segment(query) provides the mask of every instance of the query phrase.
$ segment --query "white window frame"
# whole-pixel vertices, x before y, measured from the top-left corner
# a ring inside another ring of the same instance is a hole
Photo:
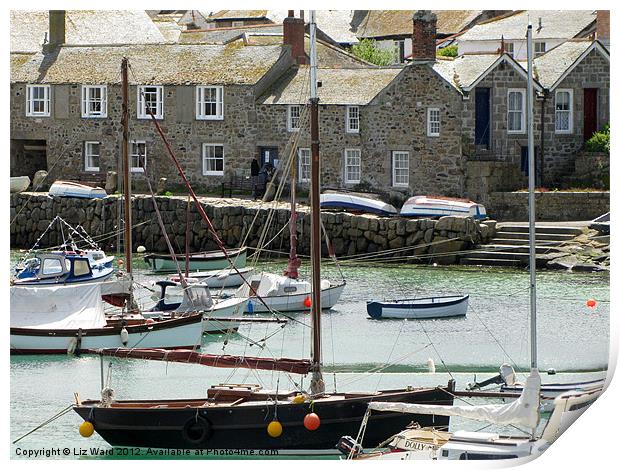
[[[525,117],[527,105],[526,100],[526,89],[516,89],[512,88],[507,90],[506,115],[506,128],[508,134],[523,134],[526,132],[525,125]],[[520,111],[516,110],[510,110],[510,97],[511,93],[517,93],[521,95],[522,99],[521,101],[522,105],[520,112],[521,113],[520,120],[520,129],[510,129],[510,118],[509,120],[510,113],[515,113]]]
[[[514,49],[515,43],[513,42],[504,42],[504,52],[509,55],[512,56],[514,56]]]
[[[439,137],[441,129],[441,121],[440,108],[432,107],[434,108],[428,108],[427,113],[427,136],[432,137]],[[436,116],[433,114],[436,113]]]
[[[84,169],[87,172],[100,172],[101,147],[101,141],[85,141],[83,149]],[[98,145],[99,149],[98,155],[92,152],[92,145]],[[96,166],[92,165],[93,161],[92,160],[95,156],[98,160],[98,165]]]
[[[147,163],[147,149],[145,140],[130,140],[130,171],[134,173],[143,173]],[[135,150],[134,146],[139,146],[140,144],[144,144],[144,155],[143,166],[134,166],[134,158],[138,158],[138,164],[139,162],[139,154],[133,150]]]
[[[538,57],[546,52],[546,42],[544,41],[535,41],[534,44],[534,57]]]
[[[287,105],[287,131],[292,132],[299,131],[300,127],[301,113],[301,105]],[[292,111],[295,107],[298,111],[298,115],[296,116],[297,122],[297,127],[293,127],[293,120]]]
[[[202,143],[202,153],[201,157],[202,163],[202,176],[223,176],[225,167],[225,153],[224,144],[220,143]],[[207,166],[206,164],[207,160],[218,160],[218,157],[207,157],[207,148],[216,148],[221,146],[222,152],[222,158],[221,156],[222,164],[222,170],[207,170]]]
[[[403,39],[397,40],[399,39],[395,40],[394,41],[394,55],[395,63],[399,64],[404,63],[405,59],[406,51],[405,40]]]
[[[196,87],[196,120],[223,120],[224,118],[223,86],[208,86],[200,85]],[[205,104],[215,104],[216,114],[207,114],[205,108]],[[206,99],[206,91],[215,90],[215,101]]]
[[[410,177],[409,173],[410,167],[410,155],[408,151],[392,151],[392,187],[409,187],[409,183]],[[406,156],[406,168],[399,166],[397,169],[396,166],[397,156]],[[397,181],[397,177],[396,170],[406,170],[406,182],[402,181]]]
[[[309,182],[311,178],[311,148],[298,148],[298,178],[300,182]],[[307,163],[303,160],[307,159]]]
[[[82,118],[107,118],[107,85],[82,85],[81,114]],[[90,104],[95,102],[99,101],[101,105],[101,112],[94,112],[90,111]],[[94,90],[100,90],[100,98],[94,100],[90,94]]]
[[[344,150],[344,180],[346,184],[355,184],[361,182],[361,149],[357,148],[348,148]],[[350,169],[355,169],[353,168],[357,168],[357,178],[350,177]]]
[[[231,27],[235,28],[236,27],[243,27],[244,25],[244,21],[231,21]]]
[[[360,133],[360,106],[346,106],[346,133]]]
[[[555,134],[573,134],[573,111],[574,107],[573,94],[573,89],[557,89],[555,93],[554,102],[554,108]],[[569,97],[569,110],[558,110],[557,105],[557,99],[559,93],[567,93]],[[564,113],[568,112],[568,129],[558,129],[558,112]]]
[[[26,89],[27,93],[26,106],[26,116],[33,117],[49,117],[51,108],[51,89],[50,85],[27,85]],[[39,102],[43,102],[43,111],[34,111],[34,106],[33,91],[36,89],[40,89],[44,90],[43,98],[37,98],[36,101]]]
[[[164,115],[164,105],[163,101],[164,95],[164,87],[160,85],[139,85],[137,88],[137,119],[151,119],[151,117],[147,110],[143,94],[147,88],[155,89],[156,94],[157,94],[155,107],[154,112],[154,117],[157,119],[163,119]]]

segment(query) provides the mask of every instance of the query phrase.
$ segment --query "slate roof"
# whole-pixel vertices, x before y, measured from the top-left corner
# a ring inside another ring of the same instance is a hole
[[[355,10],[316,10],[316,20],[317,28],[327,35],[335,42],[343,44],[354,44],[360,41],[352,30],[352,26]],[[267,17],[275,23],[282,23],[288,15],[288,10],[269,10]],[[308,23],[310,16],[309,10],[304,10],[304,18],[306,23]]]
[[[325,68],[364,67],[373,65],[354,56],[343,49],[326,43],[317,39],[317,61],[320,66]],[[266,34],[267,35],[255,34],[250,34],[248,37],[248,44],[262,45],[273,44],[282,44],[283,38],[281,35]],[[305,51],[308,56],[310,48],[309,36],[305,35]]]
[[[600,43],[596,42],[580,40],[573,40],[565,42],[542,55],[534,59],[534,73],[539,82],[546,88],[550,89],[578,59],[592,47],[600,47],[603,51],[607,52],[605,48]],[[528,67],[525,62],[524,67]]]
[[[145,11],[87,10],[66,10],[66,43],[75,45],[112,44],[136,44],[163,43],[165,39]],[[11,52],[39,52],[49,28],[48,10],[11,10],[10,14],[11,46]]]
[[[416,10],[369,10],[365,17],[363,18],[357,28],[356,34],[358,38],[373,38],[394,36],[411,35],[413,30],[413,26],[412,17]],[[480,10],[432,10],[437,16],[437,33],[443,35],[449,35],[459,32],[466,27],[479,16],[483,12]]]
[[[183,31],[179,38],[179,43],[190,44],[195,44],[199,43],[210,44],[223,44],[240,37],[245,33],[252,34],[275,34],[279,35],[279,41],[282,42],[283,25],[266,24],[268,25],[256,25],[240,27],[218,28],[207,30],[191,30]]]
[[[343,68],[319,68],[317,72],[317,79],[322,83],[318,90],[320,104],[343,105],[366,105],[382,90],[391,83],[402,70],[402,67],[368,67],[351,69]],[[279,104],[283,105],[308,103],[309,95],[309,66],[301,66],[287,73],[257,101],[261,104]]]
[[[528,23],[531,19],[533,27],[533,39],[573,38],[590,25],[596,20],[596,13],[592,10],[522,10],[508,16],[498,18],[477,24],[460,36],[459,41],[499,40],[502,36],[507,40],[516,40],[525,38]],[[542,21],[542,28],[538,28],[540,17]]]
[[[227,85],[234,84],[251,85],[259,81],[276,62],[282,53],[282,45],[258,46],[246,46],[241,40],[225,45],[185,45],[173,44],[87,47],[87,46],[63,46],[55,53],[45,55],[41,53],[34,54],[32,59],[11,72],[11,82],[41,83],[120,84],[120,65],[123,57],[128,57],[131,67],[129,78],[131,84],[174,85],[187,84]]]
[[[248,18],[255,19],[267,18],[268,10],[220,10],[210,15],[207,19],[222,20],[239,20]]]

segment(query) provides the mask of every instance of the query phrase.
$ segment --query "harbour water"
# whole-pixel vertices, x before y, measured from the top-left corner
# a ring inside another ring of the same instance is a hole
[[[406,265],[390,267],[349,266],[341,268],[348,283],[339,304],[323,316],[323,351],[326,388],[342,391],[445,384],[452,375],[457,381],[457,388],[464,388],[475,376],[480,380],[494,375],[502,362],[517,364],[523,371],[529,368],[528,272],[521,270]],[[604,377],[607,366],[609,346],[609,273],[538,272],[538,330],[540,370],[555,368],[559,374],[553,376],[543,375],[543,383]],[[13,441],[73,402],[73,393],[78,392],[83,400],[100,396],[100,359],[93,356],[13,356],[10,363],[11,420],[10,433]],[[281,373],[206,368],[202,366],[140,361],[106,360],[116,398],[188,398],[204,396],[209,385],[220,383],[256,383],[272,390],[308,386],[299,377]],[[238,334],[204,337],[203,352],[276,357],[308,358],[310,346],[309,315],[298,313],[283,327],[276,324],[242,324]],[[471,295],[467,318],[418,321],[387,320],[377,321],[366,317],[365,300],[465,293]],[[97,434],[87,440],[78,435],[79,417],[70,412],[11,447],[12,458],[19,458],[23,452],[58,448],[62,450],[52,458],[97,458],[90,449],[111,449]],[[136,256],[137,280],[147,286],[158,278],[148,274],[144,262]],[[485,424],[454,419],[451,425],[473,429],[482,428]],[[279,272],[284,265],[280,261],[260,264],[261,269]],[[324,268],[324,276],[337,279],[340,273],[332,264]],[[153,303],[149,292],[143,289],[138,293],[146,307]],[[435,361],[437,373],[428,373],[426,364],[429,357]],[[596,308],[588,309],[586,299],[597,300]],[[247,337],[261,345],[249,345]],[[63,454],[64,448],[71,449],[68,455]]]

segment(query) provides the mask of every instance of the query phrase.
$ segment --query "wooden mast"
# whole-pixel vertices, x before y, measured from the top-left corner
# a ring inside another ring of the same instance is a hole
[[[122,59],[121,69],[122,75],[122,123],[123,129],[122,148],[124,199],[124,242],[125,268],[128,274],[132,274],[132,243],[131,230],[132,226],[131,215],[131,187],[129,167],[129,116],[128,93],[128,60],[126,57]]]
[[[321,371],[321,241],[320,218],[320,169],[318,113],[317,72],[315,11],[313,9],[310,13],[310,123],[311,145],[311,248],[312,270],[312,308],[311,312],[312,322],[312,378],[310,387],[312,395],[324,393],[325,387]]]

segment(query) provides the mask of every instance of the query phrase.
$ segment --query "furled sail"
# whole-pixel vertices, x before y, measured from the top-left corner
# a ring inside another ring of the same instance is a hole
[[[374,411],[388,411],[417,414],[431,414],[445,416],[458,416],[503,425],[521,425],[533,430],[537,427],[539,419],[540,389],[541,379],[537,370],[533,369],[527,379],[522,393],[518,399],[508,404],[498,405],[449,406],[383,402],[371,402],[368,408]]]
[[[214,367],[229,368],[240,368],[270,370],[294,373],[304,375],[310,371],[311,365],[311,360],[282,358],[278,359],[272,358],[262,358],[247,356],[219,355],[206,354],[188,350],[180,350],[112,348],[96,350],[97,354],[122,358],[144,359],[171,362],[192,363]]]

